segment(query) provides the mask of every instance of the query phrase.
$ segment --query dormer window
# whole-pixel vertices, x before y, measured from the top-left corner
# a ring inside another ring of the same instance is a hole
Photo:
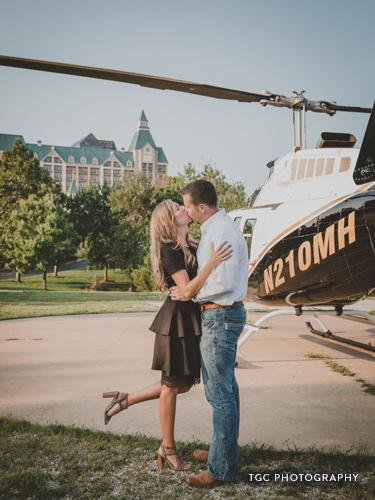
[[[82,156],[80,159],[80,163],[82,164],[86,164],[87,162],[86,157]]]
[[[69,164],[70,163],[74,163],[75,161],[75,160],[74,156],[70,155],[68,159]]]
[[[127,165],[128,168],[132,168],[132,161],[128,160],[126,165]]]
[[[98,160],[95,156],[92,160],[92,164],[97,165],[98,165]]]

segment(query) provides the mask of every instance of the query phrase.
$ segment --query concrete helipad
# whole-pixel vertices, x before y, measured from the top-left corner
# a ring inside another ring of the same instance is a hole
[[[103,422],[103,411],[108,401],[101,398],[102,391],[111,390],[133,391],[159,379],[159,372],[150,370],[154,335],[148,329],[155,313],[124,313],[40,318],[0,321],[0,389],[1,399],[0,414],[22,417],[34,422],[71,424],[118,433],[140,432],[160,437],[157,402],[153,401],[134,406],[114,417],[106,428]],[[311,319],[308,315],[301,317],[280,317],[269,320],[265,329],[255,332],[241,348],[237,373],[241,394],[241,445],[253,441],[285,448],[293,444],[299,447],[339,445],[343,451],[358,445],[366,445],[370,451],[375,452],[375,396],[364,392],[356,378],[375,384],[374,353],[312,336],[303,323]],[[209,442],[211,431],[211,410],[205,400],[202,383],[178,399],[176,437],[183,440],[200,439]],[[329,316],[323,320],[335,334],[375,344],[375,328]],[[306,353],[327,354],[337,363],[356,373],[356,377],[348,377],[332,371],[323,360],[307,358]],[[253,322],[260,318],[263,313],[249,312],[248,319]],[[367,301],[369,309],[375,309],[375,301]]]

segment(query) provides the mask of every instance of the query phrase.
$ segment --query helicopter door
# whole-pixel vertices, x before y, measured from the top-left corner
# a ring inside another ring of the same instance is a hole
[[[248,248],[248,255],[250,259],[251,245],[253,234],[254,227],[256,223],[256,219],[247,219],[245,222],[243,230],[243,234],[246,240]]]

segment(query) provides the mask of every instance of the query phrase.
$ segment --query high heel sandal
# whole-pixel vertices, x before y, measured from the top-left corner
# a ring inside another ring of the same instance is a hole
[[[183,462],[177,452],[175,446],[166,446],[161,444],[157,453],[157,466],[160,471],[166,463],[169,468],[175,471],[184,471],[190,469],[190,464]],[[169,456],[177,456],[177,466],[169,460]]]
[[[104,412],[104,421],[105,425],[107,425],[111,418],[116,414],[123,410],[128,408],[128,393],[122,393],[118,391],[112,391],[108,392],[104,392],[103,394],[103,398],[107,398],[111,397],[113,398],[111,402],[107,407]],[[115,404],[119,404],[120,408],[120,410],[113,415],[107,415],[110,410]],[[119,397],[120,394],[123,394],[123,396]]]

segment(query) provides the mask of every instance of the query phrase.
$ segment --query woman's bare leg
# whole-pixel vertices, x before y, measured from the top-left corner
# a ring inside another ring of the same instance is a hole
[[[191,387],[183,387],[179,388],[169,387],[162,384],[161,389],[159,403],[159,413],[161,429],[163,438],[162,443],[166,446],[175,446],[174,432],[176,409],[177,394],[188,392]],[[171,455],[167,458],[177,467],[179,458],[175,455]]]
[[[128,407],[142,402],[158,399],[160,395],[162,387],[160,381],[158,381],[138,391],[133,393],[129,393],[128,398]],[[119,404],[115,404],[108,413],[109,416],[112,416],[117,413],[121,410]],[[178,393],[188,392],[186,391],[189,390],[189,387],[178,388]]]

